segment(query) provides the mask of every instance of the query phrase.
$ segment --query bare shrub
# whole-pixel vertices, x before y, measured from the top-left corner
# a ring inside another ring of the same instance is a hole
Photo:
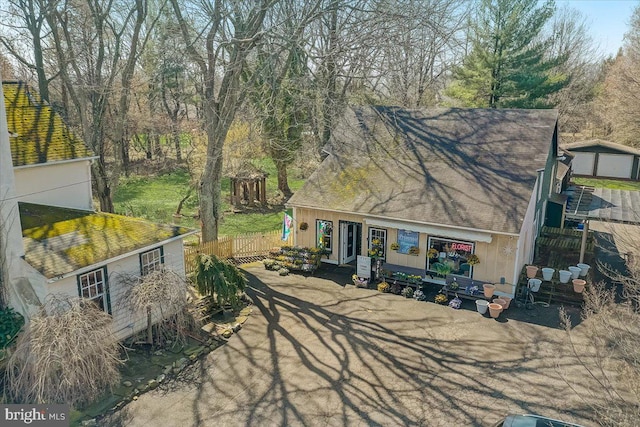
[[[188,333],[197,326],[192,314],[188,307],[189,299],[194,300],[195,292],[182,276],[169,269],[164,269],[149,272],[143,276],[132,274],[118,274],[118,280],[128,289],[125,295],[125,299],[129,305],[130,312],[135,316],[141,313],[147,313],[147,343],[151,344],[156,343],[161,344],[162,337],[169,337],[177,341],[184,341]],[[156,332],[155,337],[153,331],[155,327]]]
[[[50,296],[39,313],[34,316],[18,339],[15,351],[10,358],[6,369],[8,394],[13,401],[24,403],[67,403],[73,406],[78,406],[94,400],[107,390],[119,383],[120,375],[118,368],[121,363],[119,356],[119,344],[112,332],[112,317],[91,302],[77,297],[54,297]]]
[[[565,379],[575,392],[593,411],[596,418],[601,426],[636,426],[640,416],[640,313],[635,299],[627,297],[621,302],[617,301],[616,289],[607,289],[603,283],[592,285],[585,293],[585,300],[582,315],[582,324],[579,330],[573,329],[569,317],[563,312],[563,322],[567,335],[571,358],[579,369],[579,374],[565,375]],[[637,295],[637,291],[627,288],[625,295]]]

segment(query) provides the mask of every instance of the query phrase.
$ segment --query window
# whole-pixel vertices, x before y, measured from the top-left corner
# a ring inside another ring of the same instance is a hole
[[[333,222],[325,220],[316,220],[316,241],[318,247],[323,248],[327,250],[331,253],[332,252],[333,232]]]
[[[101,309],[105,311],[110,312],[107,282],[106,268],[102,268],[79,275],[78,278],[78,284],[80,296],[94,302]]]
[[[140,259],[141,275],[145,275],[153,271],[160,270],[164,263],[163,248],[159,247],[146,252],[140,254]]]
[[[436,273],[440,273],[448,271],[448,274],[471,277],[472,267],[467,261],[474,251],[474,244],[470,242],[460,241],[441,238],[430,237],[428,242],[427,263],[427,270]]]
[[[375,250],[377,250],[379,258],[386,259],[386,241],[387,229],[369,228],[368,250],[373,251],[375,245]],[[382,252],[380,255],[380,251]]]

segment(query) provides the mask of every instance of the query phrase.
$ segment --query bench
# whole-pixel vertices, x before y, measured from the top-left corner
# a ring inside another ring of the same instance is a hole
[[[417,287],[423,284],[425,275],[423,269],[414,268],[410,267],[392,264],[384,264],[382,268],[383,273],[381,277],[386,281],[390,283],[396,282],[397,283],[414,287]],[[403,277],[404,276],[414,276],[420,277],[420,279],[410,280]],[[399,274],[393,274],[395,273],[401,273]]]
[[[449,275],[445,278],[445,284],[440,291],[448,297],[453,297],[457,295],[460,298],[475,300],[480,299],[491,300],[491,298],[487,298],[484,296],[483,285],[487,283],[492,283],[469,278]],[[467,290],[474,286],[478,286],[478,292],[473,294]],[[455,282],[459,287],[456,289],[452,289],[451,284]]]

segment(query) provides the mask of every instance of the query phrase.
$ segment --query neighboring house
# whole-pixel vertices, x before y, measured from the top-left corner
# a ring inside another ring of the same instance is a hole
[[[564,145],[561,147],[573,154],[575,158],[572,162],[572,174],[578,176],[602,178],[614,178],[636,180],[640,180],[640,150],[627,146],[603,140],[596,139],[592,140],[577,142]]]
[[[332,141],[323,151],[328,154],[319,167],[287,203],[293,209],[296,244],[302,246],[324,246],[331,252],[325,262],[345,264],[351,262],[359,255],[366,255],[375,238],[381,242],[385,263],[420,270],[427,281],[441,282],[435,274],[434,264],[444,260],[453,265],[453,274],[495,283],[506,282],[501,291],[512,296],[523,265],[532,261],[535,240],[543,223],[549,197],[562,187],[562,181],[568,168],[558,160],[557,112],[553,110],[465,109],[438,109],[412,110],[388,107],[360,107],[350,109],[334,131]],[[479,256],[480,264],[471,266],[465,261],[472,254]],[[407,253],[412,245],[420,249],[418,255]],[[398,243],[399,250],[390,250],[390,243]],[[304,222],[310,225],[305,231],[298,225]],[[438,254],[430,259],[429,249]]]
[[[93,212],[90,165],[95,155],[69,128],[60,117],[25,84],[20,82],[2,82],[8,134],[0,135],[2,165],[0,171],[3,191],[0,195],[4,223],[13,225],[1,231],[7,236],[10,303],[25,316],[33,314],[49,295],[81,296],[94,301],[99,307],[113,315],[113,331],[120,340],[146,328],[146,313],[134,313],[127,304],[127,293],[131,283],[124,280],[132,275],[142,276],[153,270],[163,267],[184,275],[183,238],[193,232],[183,227],[155,224],[147,221],[106,213]],[[7,161],[9,152],[12,164]]]

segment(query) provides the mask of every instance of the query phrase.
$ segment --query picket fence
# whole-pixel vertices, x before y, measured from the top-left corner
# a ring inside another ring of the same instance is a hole
[[[198,254],[202,254],[215,255],[222,259],[255,257],[267,255],[270,249],[287,245],[293,245],[293,232],[286,241],[282,241],[282,232],[279,230],[270,232],[256,233],[234,236],[220,236],[217,241],[209,242],[186,248],[184,253],[185,261],[185,270],[188,275],[195,270],[195,261]]]

